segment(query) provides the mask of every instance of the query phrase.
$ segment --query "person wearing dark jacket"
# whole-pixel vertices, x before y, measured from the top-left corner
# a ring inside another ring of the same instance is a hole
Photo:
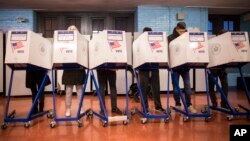
[[[40,88],[45,75],[46,75],[46,71],[44,70],[27,70],[26,73],[26,87],[29,88],[30,88],[32,95],[32,103],[34,103],[35,98]],[[34,106],[34,110],[32,114],[37,114],[39,112],[43,112],[44,110],[44,103],[45,97],[44,92],[44,88],[41,90],[41,94],[39,98],[37,103]],[[46,82],[44,87],[48,85],[51,83],[51,82],[48,76],[47,76],[48,78]],[[38,106],[39,104],[39,108]]]
[[[175,105],[177,109],[182,109],[181,106],[180,97],[178,94],[177,87],[174,83],[174,79],[173,81],[174,75],[177,80],[177,83],[179,83],[179,77],[181,76],[183,79],[184,83],[185,101],[188,107],[189,112],[193,113],[197,113],[196,109],[192,106],[191,99],[191,94],[190,77],[189,72],[190,68],[188,68],[184,67],[186,68],[174,68],[172,69],[173,73],[172,76],[172,80],[174,92]],[[168,44],[175,39],[184,33],[187,32],[186,27],[186,26],[185,22],[179,22],[175,28],[174,27],[173,34],[172,34],[168,36]]]
[[[147,113],[149,112],[148,105],[148,94],[149,96],[148,86],[151,85],[153,97],[155,107],[155,111],[160,112],[165,112],[165,109],[162,108],[162,106],[160,98],[160,86],[159,73],[159,69],[155,69],[153,70],[139,70],[139,79],[142,90],[143,99],[145,104],[145,107],[144,112]],[[143,32],[148,32],[153,30],[149,27],[145,27],[143,30]]]
[[[222,89],[226,97],[227,97],[228,93],[228,84],[227,73],[225,68],[211,68],[209,69],[211,73],[211,74],[209,75],[214,77],[214,79],[218,77],[219,77],[221,83]],[[213,107],[217,107],[218,106],[217,99],[214,89],[215,84],[213,82],[211,77],[209,77],[209,89],[210,97],[212,104]],[[227,109],[229,107],[226,104],[226,100],[222,98],[221,99],[220,106]],[[223,34],[227,32],[227,31],[223,29],[218,32],[217,36]]]
[[[80,102],[80,98],[82,93],[82,89],[84,80],[86,74],[85,73],[85,69],[82,69],[78,70],[64,70],[63,73],[62,80],[62,84],[66,85],[66,91],[65,102],[66,110],[65,115],[66,117],[70,117],[71,115],[71,108],[72,100],[73,86],[75,85],[77,93],[78,101],[79,104]],[[74,25],[70,25],[67,30],[76,30],[78,31],[76,27]],[[83,110],[81,109],[80,113],[83,113]]]

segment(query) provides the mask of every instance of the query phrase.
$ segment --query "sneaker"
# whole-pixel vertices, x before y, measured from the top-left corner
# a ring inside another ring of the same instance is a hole
[[[80,114],[83,114],[84,112],[84,110],[82,108],[80,111]]]
[[[181,105],[178,105],[174,107],[177,109],[183,111],[183,107],[182,109]]]
[[[189,112],[194,114],[198,112],[197,111],[191,104],[188,108]]]
[[[66,111],[65,115],[66,117],[70,117],[71,116],[71,112],[69,108],[67,108]]]
[[[154,109],[158,112],[165,113],[167,111],[161,107]]]
[[[117,107],[116,108],[112,108],[112,113],[115,113],[121,115],[123,114],[121,110]]]

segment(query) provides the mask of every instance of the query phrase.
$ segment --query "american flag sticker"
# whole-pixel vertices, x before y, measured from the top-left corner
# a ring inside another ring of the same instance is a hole
[[[24,47],[23,42],[21,41],[17,41],[19,42],[12,43],[12,50],[14,53],[14,50],[19,49]]]
[[[203,43],[199,42],[198,41],[197,45],[198,46],[193,49],[194,53],[195,51],[204,47],[205,46],[201,44]]]
[[[110,40],[109,45],[111,49],[111,51],[114,49],[121,47],[120,43],[118,42],[120,41],[111,41]]]
[[[153,51],[155,49],[161,48],[162,47],[159,41],[155,41],[150,43],[149,42],[151,50]]]
[[[237,51],[240,49],[245,47],[244,43],[241,41],[237,42],[234,43],[236,50],[237,48]]]

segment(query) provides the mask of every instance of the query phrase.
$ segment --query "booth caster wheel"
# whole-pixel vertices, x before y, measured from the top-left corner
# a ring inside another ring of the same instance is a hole
[[[134,109],[131,111],[131,115],[135,115],[136,113],[136,109]]]
[[[147,123],[147,118],[142,118],[141,121],[142,125],[143,124]]]
[[[4,122],[1,127],[3,130],[7,128],[7,123]]]
[[[228,117],[227,115],[227,120],[230,121],[233,119],[233,115],[229,115]]]
[[[209,107],[205,106],[201,109],[201,113],[204,113],[202,114],[207,113],[208,113],[208,108]]]
[[[25,124],[24,122],[24,127],[27,128],[31,127],[30,126],[30,122],[26,122]]]
[[[107,121],[103,121],[103,127],[107,127],[108,126],[108,122]]]
[[[164,121],[164,123],[169,123],[169,118],[165,118]]]
[[[50,119],[54,118],[53,110],[49,110],[47,114],[47,118],[51,118]]]
[[[208,122],[211,120],[211,117],[205,117],[205,121]]]
[[[86,113],[87,117],[87,118],[92,119],[93,117],[93,113],[94,112],[90,111]]]
[[[183,121],[186,122],[187,122],[191,119],[187,116],[185,116],[184,118],[183,116]]]
[[[127,125],[128,124],[128,120],[124,120],[123,123],[123,125]]]
[[[50,124],[50,127],[53,128],[56,126],[56,122],[54,121],[53,120]]]
[[[12,112],[8,114],[8,118],[15,118],[16,112],[14,109]]]
[[[83,126],[83,121],[82,120],[78,120],[78,126],[79,128]]]
[[[240,108],[239,107],[235,107],[234,110],[234,111],[238,113],[239,111],[240,113]]]

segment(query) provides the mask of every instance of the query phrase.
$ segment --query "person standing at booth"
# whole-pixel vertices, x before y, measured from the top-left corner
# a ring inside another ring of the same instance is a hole
[[[75,84],[76,90],[78,101],[79,104],[80,102],[80,98],[82,94],[82,91],[83,83],[86,73],[85,75],[85,70],[83,67],[82,69],[76,70],[65,70],[63,71],[62,80],[62,84],[65,84],[66,88],[65,104],[66,108],[65,116],[68,117],[72,116],[71,115],[71,109],[72,99],[73,87]],[[74,30],[78,31],[78,30],[75,25],[70,25],[67,30],[76,31]],[[84,112],[82,108],[81,109],[80,113],[82,113]]]
[[[146,70],[139,70],[139,81],[141,86],[143,98],[145,106],[144,112],[147,113],[149,112],[148,99],[149,92],[148,89],[149,85],[151,85],[153,97],[155,107],[155,111],[160,112],[165,112],[165,109],[162,108],[162,106],[160,98],[160,86],[159,73],[159,69],[148,70],[144,69]],[[144,27],[143,32],[148,32],[153,30],[149,27]]]
[[[228,84],[227,73],[225,68],[211,68],[209,69],[211,73],[209,79],[208,78],[209,82],[209,89],[210,97],[212,104],[213,107],[217,107],[218,106],[217,99],[214,89],[215,84],[213,82],[211,77],[214,77],[214,79],[219,78],[221,83],[222,89],[227,99],[228,93]],[[228,107],[226,103],[226,99],[223,99],[221,96],[221,100],[220,105],[222,108],[228,109]],[[228,31],[223,29],[218,32],[217,36],[223,34],[227,32]]]
[[[183,79],[184,83],[185,101],[187,105],[189,112],[193,113],[197,113],[196,109],[192,106],[191,99],[191,91],[190,80],[190,76],[189,72],[190,68],[184,67],[182,68],[174,68],[172,69],[173,73],[172,76],[172,80],[174,92],[174,96],[175,104],[176,108],[182,110],[181,106],[180,97],[177,90],[177,87],[174,82],[174,77],[176,78],[178,85],[179,83],[179,77],[181,76]],[[186,27],[186,26],[185,22],[179,22],[173,30],[173,32],[172,34],[168,36],[168,44],[173,40],[175,39],[184,33],[187,32]]]
[[[42,70],[26,70],[26,88],[30,88],[32,95],[32,103],[34,104],[35,99],[39,90],[40,89],[44,78],[47,72],[48,71]],[[37,103],[35,103],[33,112],[32,114],[34,115],[40,112],[44,112],[44,103],[45,97],[44,92],[44,88],[42,88],[40,97],[39,98]],[[46,80],[45,85],[44,87],[50,84],[51,84],[50,78],[47,76],[45,77],[48,77],[47,82]]]
[[[101,69],[97,70],[97,75],[98,79],[99,87],[101,93],[101,97],[105,108],[106,108],[105,101],[105,88],[107,88],[107,82],[109,83],[111,99],[111,109],[112,113],[116,113],[117,114],[122,115],[122,111],[117,107],[117,95],[116,78],[116,70],[104,70]],[[103,114],[103,110],[101,108],[101,114]]]

